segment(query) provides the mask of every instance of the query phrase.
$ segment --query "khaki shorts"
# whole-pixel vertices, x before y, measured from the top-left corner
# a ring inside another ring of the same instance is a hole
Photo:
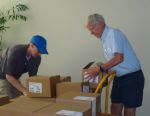
[[[4,79],[0,79],[0,95],[5,95],[9,96],[10,99],[13,99],[14,98],[22,95],[23,94],[14,87],[6,80]]]

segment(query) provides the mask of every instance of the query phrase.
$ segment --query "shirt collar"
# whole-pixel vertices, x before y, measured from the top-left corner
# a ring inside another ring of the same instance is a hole
[[[106,39],[109,29],[110,28],[106,25],[102,34],[101,39],[103,41]]]

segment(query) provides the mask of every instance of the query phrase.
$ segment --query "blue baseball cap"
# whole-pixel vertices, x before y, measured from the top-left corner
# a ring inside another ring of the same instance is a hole
[[[37,47],[38,51],[42,54],[48,54],[47,47],[46,49],[47,45],[47,42],[45,38],[39,35],[36,35],[32,37],[31,42],[32,43]]]

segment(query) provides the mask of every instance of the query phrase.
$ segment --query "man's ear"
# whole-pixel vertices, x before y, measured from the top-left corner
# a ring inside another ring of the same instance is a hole
[[[32,48],[36,46],[32,43],[29,43],[29,46]]]

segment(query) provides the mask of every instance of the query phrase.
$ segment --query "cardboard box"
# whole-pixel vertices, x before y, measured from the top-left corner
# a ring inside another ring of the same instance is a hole
[[[51,77],[47,76],[35,76],[28,78],[27,79],[27,87],[29,91],[29,92],[28,96],[31,97],[56,97],[56,84],[60,82],[60,76],[58,75],[54,76],[49,76]]]
[[[43,99],[38,100],[33,98],[34,99],[31,99],[27,97],[23,97],[25,96],[14,99],[13,100],[11,103],[4,105],[0,107],[0,115],[3,116],[33,116],[33,112],[37,111],[51,104],[54,104],[55,100],[54,99],[50,99],[50,97],[48,101],[46,100],[41,100]]]
[[[62,76],[64,77],[60,77],[60,82],[71,82],[71,76]]]
[[[35,97],[31,98],[26,96],[21,96],[14,99],[9,100],[12,102],[17,102],[15,101],[19,102],[17,101],[25,102],[23,101],[27,102],[25,101],[29,102],[27,101],[31,102],[30,101],[36,102],[37,101],[49,102],[52,103],[50,102],[55,103],[56,102],[56,98],[47,98],[49,97],[45,98],[46,97],[40,98],[33,98]]]
[[[5,104],[9,103],[9,96],[4,95],[0,95],[0,106],[1,106]]]
[[[84,106],[85,107],[91,108],[91,102],[89,101],[78,100],[66,99],[59,99],[59,98],[55,100],[55,103],[64,104],[66,104],[76,106],[77,105],[78,107],[79,104]]]
[[[82,82],[64,82],[60,83],[57,83],[56,88],[57,96],[59,96],[67,92],[71,91],[75,91],[82,92],[82,88],[83,84]]]
[[[58,96],[57,100],[56,98],[56,103],[59,99],[59,101],[62,100],[66,100],[64,101],[68,100],[71,101],[69,100],[78,101],[85,101],[89,102],[90,100],[91,104],[92,112],[92,116],[96,116],[100,111],[100,95],[99,94],[91,93],[76,92],[66,92],[68,93],[64,93],[63,95]]]
[[[68,113],[68,116],[91,116],[91,108],[87,105],[89,104],[83,103],[80,104],[80,103],[77,105],[75,105],[71,104],[73,105],[66,104],[56,103],[51,105],[50,105],[40,110],[35,112],[34,115],[35,116],[60,116],[60,115],[64,116],[65,114],[67,115]],[[77,113],[76,115],[71,113]]]

